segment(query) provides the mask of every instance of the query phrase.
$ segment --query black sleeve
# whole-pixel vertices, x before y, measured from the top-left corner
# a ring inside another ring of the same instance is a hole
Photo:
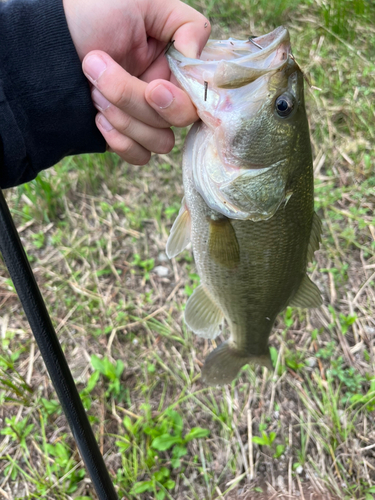
[[[61,0],[9,0],[4,2],[0,1],[0,187],[5,188],[17,185],[34,179],[40,171],[53,165],[65,156],[82,153],[105,152],[105,142],[94,122],[96,111],[91,101],[90,90],[69,32]]]

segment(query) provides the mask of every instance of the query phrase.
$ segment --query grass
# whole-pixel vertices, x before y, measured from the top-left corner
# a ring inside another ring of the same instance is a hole
[[[316,207],[324,225],[322,247],[309,271],[325,297],[321,309],[310,311],[288,308],[278,319],[270,341],[275,374],[245,366],[236,382],[225,388],[207,388],[200,383],[200,367],[212,345],[188,333],[181,317],[187,298],[199,282],[190,251],[186,251],[176,260],[165,259],[166,240],[183,195],[181,183],[181,150],[186,131],[178,131],[176,146],[170,155],[154,156],[147,167],[131,167],[109,154],[65,159],[61,164],[39,176],[37,180],[6,193],[20,233],[120,498],[139,499],[169,499],[302,498],[309,499],[332,498],[370,500],[375,497],[375,344],[375,205],[374,100],[375,50],[374,7],[369,1],[280,1],[271,9],[266,0],[194,2],[190,2],[211,17],[215,37],[244,37],[249,33],[264,33],[283,22],[291,31],[294,53],[314,87],[306,90],[314,153]],[[34,498],[87,500],[96,498],[5,268],[0,263],[0,497],[8,499]]]

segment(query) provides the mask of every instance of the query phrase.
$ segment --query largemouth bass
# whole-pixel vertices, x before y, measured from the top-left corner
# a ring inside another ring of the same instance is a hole
[[[322,303],[320,292],[306,274],[306,268],[320,242],[321,222],[314,212],[313,189],[313,166],[308,123],[305,109],[302,73],[291,52],[289,33],[283,26],[268,34],[245,41],[233,39],[222,41],[209,41],[199,60],[185,58],[172,46],[167,55],[170,67],[182,88],[188,93],[196,107],[201,120],[192,127],[185,142],[183,157],[183,179],[185,195],[180,212],[172,227],[167,246],[167,255],[172,259],[191,242],[201,283],[186,303],[185,322],[198,336],[213,339],[220,333],[223,320],[227,321],[231,335],[228,341],[221,343],[206,359],[202,373],[203,382],[212,385],[230,383],[243,365],[252,362],[272,368],[268,344],[269,335],[277,315],[288,306],[317,307]]]

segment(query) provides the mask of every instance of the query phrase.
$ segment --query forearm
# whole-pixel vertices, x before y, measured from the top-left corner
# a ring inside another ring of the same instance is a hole
[[[1,188],[10,187],[31,180],[42,170],[51,166],[65,156],[87,152],[104,152],[105,142],[95,125],[96,110],[92,104],[89,86],[82,72],[81,64],[68,29],[61,0],[10,0],[0,4],[0,182]]]

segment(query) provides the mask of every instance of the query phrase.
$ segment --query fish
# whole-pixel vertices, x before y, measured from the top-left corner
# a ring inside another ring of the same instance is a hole
[[[170,69],[197,109],[200,120],[192,126],[185,141],[182,160],[184,196],[179,213],[172,227],[167,243],[166,252],[169,258],[175,257],[191,243],[200,283],[188,300],[184,314],[186,324],[197,336],[214,340],[222,331],[225,319],[231,335],[209,354],[202,369],[202,381],[208,385],[224,385],[232,382],[245,364],[254,363],[272,369],[268,340],[277,316],[288,306],[310,308],[318,307],[323,303],[320,291],[306,273],[308,263],[312,261],[321,241],[321,222],[314,210],[314,191],[313,164],[309,128],[304,99],[304,76],[292,53],[289,32],[281,25],[270,33],[247,40],[209,40],[199,59],[186,58],[172,45],[166,53]]]

